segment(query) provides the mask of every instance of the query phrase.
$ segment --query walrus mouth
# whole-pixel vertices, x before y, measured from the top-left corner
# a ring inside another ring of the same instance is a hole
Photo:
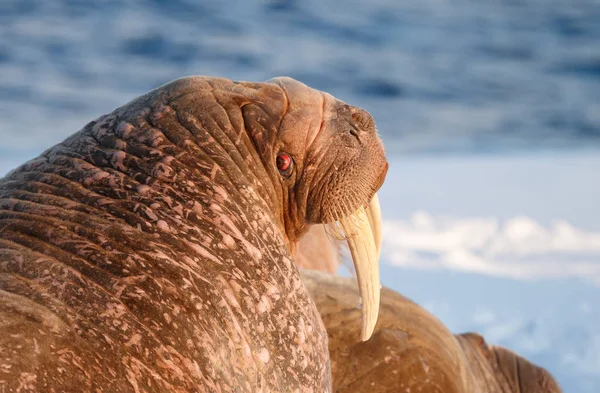
[[[378,262],[381,250],[382,238],[381,211],[377,194],[375,194],[368,206],[360,209],[355,213],[339,220],[325,225],[328,233],[337,238],[346,240],[351,253],[357,277],[362,315],[362,322],[361,337],[362,341],[367,341],[371,336],[375,327],[379,313],[380,293],[380,278]]]

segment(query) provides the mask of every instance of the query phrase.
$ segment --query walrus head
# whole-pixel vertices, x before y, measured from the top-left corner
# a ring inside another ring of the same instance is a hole
[[[279,87],[284,95],[284,103],[279,123],[276,128],[265,118],[263,102],[251,102],[243,107],[246,127],[260,152],[263,163],[276,187],[276,197],[286,238],[292,252],[300,237],[307,229],[310,224],[325,224],[330,235],[347,240],[355,265],[361,297],[363,314],[362,340],[367,340],[371,336],[378,314],[380,287],[378,261],[381,245],[381,214],[376,193],[383,183],[388,167],[382,144],[377,134],[374,121],[368,112],[340,101],[328,94],[311,88],[291,78],[281,77],[270,81]]]

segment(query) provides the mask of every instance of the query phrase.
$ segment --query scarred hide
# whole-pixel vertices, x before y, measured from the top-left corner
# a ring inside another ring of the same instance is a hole
[[[314,122],[330,140],[344,139],[333,120],[323,121],[323,102],[329,107],[328,117],[337,119],[336,111],[358,110],[286,77],[267,83],[240,83],[218,78],[190,77],[167,84],[86,125],[82,130],[7,175],[0,182],[0,391],[187,392],[319,392],[331,390],[326,331],[291,259],[291,250],[306,227],[307,212],[317,211],[310,181],[300,163],[320,154],[294,141],[305,140]],[[387,164],[373,127],[361,133],[363,146],[355,145],[356,155],[371,160],[376,175],[369,175],[358,193],[353,190],[347,174],[337,173],[336,194],[361,195],[348,209],[357,209],[368,202],[383,181]],[[298,164],[291,178],[281,177],[274,160],[281,149],[291,149]],[[312,176],[327,177],[315,158]],[[303,112],[305,117],[287,125],[286,117]],[[311,221],[324,222],[327,214],[311,213]]]

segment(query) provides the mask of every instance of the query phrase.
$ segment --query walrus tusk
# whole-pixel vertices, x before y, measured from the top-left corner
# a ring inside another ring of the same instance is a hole
[[[339,224],[347,239],[347,243],[351,253],[356,273],[361,301],[362,322],[361,337],[362,341],[368,340],[372,334],[378,317],[380,297],[380,281],[378,260],[381,248],[381,214],[378,198],[376,194],[371,201],[367,209],[361,209],[355,214],[340,220]]]
[[[373,197],[369,205],[366,210],[367,216],[371,227],[372,233],[377,251],[377,260],[379,260],[381,254],[382,242],[382,235],[381,212],[379,200],[377,192]]]

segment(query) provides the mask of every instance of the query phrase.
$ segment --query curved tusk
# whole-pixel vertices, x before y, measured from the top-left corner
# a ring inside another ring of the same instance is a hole
[[[367,216],[371,227],[372,233],[377,251],[377,260],[379,260],[381,254],[382,244],[382,231],[381,210],[377,192],[373,197],[369,205],[366,210]]]
[[[381,215],[378,198],[375,196],[367,209],[361,209],[356,213],[339,221],[340,226],[347,237],[347,241],[355,267],[361,301],[362,322],[361,339],[366,342],[371,336],[378,318],[380,297],[380,281],[378,260],[381,247]]]

